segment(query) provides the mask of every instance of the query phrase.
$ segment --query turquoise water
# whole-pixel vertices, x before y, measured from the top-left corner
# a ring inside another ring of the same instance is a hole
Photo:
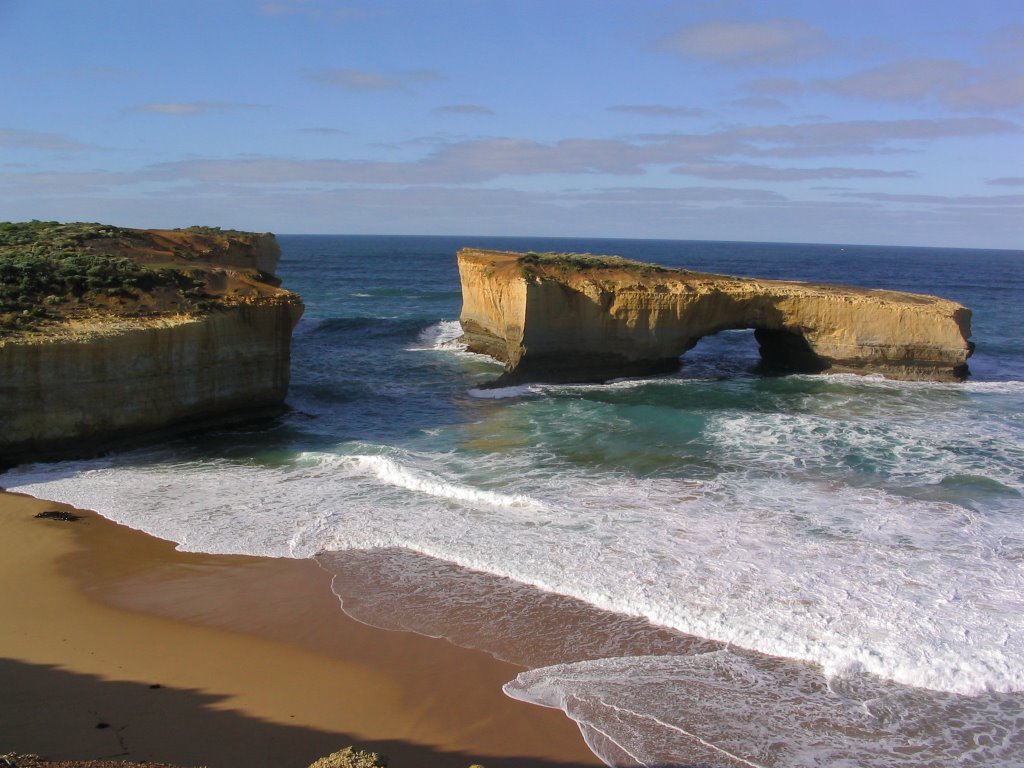
[[[1024,342],[1024,252],[739,243],[491,238],[283,236],[280,276],[306,300],[307,311],[295,334],[290,412],[274,423],[209,435],[91,461],[20,467],[0,479],[8,487],[79,504],[193,550],[317,558],[337,574],[334,587],[345,611],[368,623],[447,637],[530,668],[505,689],[512,696],[565,709],[597,753],[613,765],[670,765],[693,755],[695,738],[708,762],[726,754],[760,766],[1018,766],[1024,761]],[[935,293],[974,309],[972,376],[965,384],[904,383],[852,376],[763,378],[752,373],[758,352],[751,332],[724,332],[686,353],[678,375],[597,385],[480,389],[502,370],[492,360],[465,353],[457,342],[461,300],[454,254],[462,246],[605,253],[720,273],[833,282]]]

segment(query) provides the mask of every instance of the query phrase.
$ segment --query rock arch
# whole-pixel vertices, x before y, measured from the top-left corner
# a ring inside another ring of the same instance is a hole
[[[587,381],[670,372],[679,368],[679,358],[702,338],[728,329],[753,328],[766,366],[784,371],[876,373],[899,379],[957,380],[967,375],[966,361],[970,354],[970,310],[954,302],[926,295],[821,284],[739,278],[669,269],[613,257],[513,253],[464,249],[457,254],[464,302],[460,320],[469,349],[493,356],[507,365],[503,381]]]

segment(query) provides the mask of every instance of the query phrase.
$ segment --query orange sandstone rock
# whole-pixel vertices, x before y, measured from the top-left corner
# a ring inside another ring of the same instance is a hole
[[[948,381],[962,379],[967,373],[966,361],[970,354],[970,310],[957,303],[932,296],[822,284],[741,278],[668,269],[619,258],[552,254],[522,254],[464,249],[457,254],[463,297],[461,322],[469,349],[490,355],[507,364],[502,383],[528,380],[551,381],[596,381],[676,370],[680,357],[703,337],[728,329],[754,329],[766,369],[785,372],[840,372],[873,373],[896,379]]]
[[[91,302],[87,307],[71,304],[55,319],[34,329],[0,336],[0,465],[42,457],[90,453],[111,441],[234,421],[281,407],[289,384],[291,334],[303,311],[301,297],[282,288],[272,274],[281,252],[273,235],[205,230],[118,230],[118,237],[87,240],[82,246],[90,251],[130,259],[149,268],[184,270],[201,289],[201,302],[184,301],[172,288],[160,287],[129,296]]]

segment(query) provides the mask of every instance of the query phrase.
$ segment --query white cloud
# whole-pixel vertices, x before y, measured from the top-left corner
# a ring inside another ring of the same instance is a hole
[[[995,33],[985,48],[986,52],[991,56],[997,59],[1005,59],[1018,66],[1024,55],[1024,24],[1019,23],[1008,25]]]
[[[803,86],[799,81],[789,78],[761,78],[747,82],[744,87],[749,92],[757,96],[770,96],[779,97],[799,95],[803,90]]]
[[[567,193],[563,196],[570,199],[597,202],[630,204],[671,203],[722,203],[726,202],[741,203],[780,201],[786,199],[779,193],[774,191],[742,188],[720,187],[674,187],[666,188],[644,187],[622,187],[603,189],[585,192]]]
[[[35,171],[26,173],[0,174],[0,188],[15,196],[33,197],[39,194],[49,194],[61,196],[72,194],[92,194],[101,193],[118,187],[137,183],[141,179],[138,173],[118,173],[102,171],[77,172],[69,171]]]
[[[752,126],[701,134],[654,134],[632,140],[575,138],[549,143],[517,138],[489,138],[427,144],[418,158],[409,160],[363,160],[338,157],[317,159],[275,156],[191,159],[156,164],[132,172],[45,173],[4,173],[0,184],[13,193],[64,195],[70,191],[91,189],[106,195],[116,188],[134,188],[151,197],[159,187],[173,197],[184,184],[206,189],[247,190],[245,194],[291,195],[301,188],[323,191],[376,187],[405,188],[489,183],[500,179],[559,175],[645,177],[655,169],[719,182],[750,181],[770,183],[846,179],[907,179],[915,177],[915,170],[889,170],[832,163],[806,166],[740,161],[736,158],[807,158],[885,154],[904,149],[904,144],[958,137],[982,137],[1020,130],[1011,122],[988,118],[812,123]],[[60,146],[67,138],[19,134],[13,138],[49,147]],[[994,181],[1007,186],[1012,181]]]
[[[731,180],[752,180],[778,182],[823,179],[880,178],[912,178],[917,175],[909,170],[891,171],[873,169],[838,167],[817,167],[809,168],[787,167],[783,168],[741,163],[715,163],[713,164],[689,164],[672,168],[671,173],[710,179]]]
[[[22,149],[49,151],[82,151],[96,148],[89,145],[83,144],[63,134],[46,132],[10,129],[0,129],[0,146]]]
[[[474,183],[506,176],[530,176],[552,174],[589,174],[638,175],[642,173],[640,162],[646,158],[642,148],[615,140],[571,139],[549,144],[520,139],[499,138],[466,141],[443,145],[419,160],[405,162],[391,161],[359,161],[329,158],[314,160],[274,157],[242,159],[187,160],[153,166],[153,171],[167,178],[251,184],[311,182],[357,184],[395,184]]]
[[[990,207],[999,206],[1020,208],[1024,207],[1024,194],[1010,195],[965,195],[961,196],[920,194],[900,194],[876,192],[847,192],[840,195],[844,197],[887,203],[916,204],[951,206],[986,206]]]
[[[699,117],[706,114],[706,110],[698,108],[655,104],[645,105],[615,105],[608,107],[609,111],[638,114],[647,117]]]
[[[284,156],[192,159],[154,165],[140,172],[140,179],[170,182],[180,181],[253,185],[293,184],[396,185],[464,184],[486,182],[505,177],[560,175],[642,176],[653,167],[676,168],[678,173],[717,179],[750,179],[780,181],[847,178],[905,178],[913,174],[910,170],[891,171],[830,165],[810,168],[775,167],[735,162],[737,157],[770,158],[802,158],[881,155],[905,151],[902,144],[947,138],[988,136],[1020,131],[1012,122],[988,118],[959,118],[951,119],[884,121],[857,121],[754,126],[702,134],[652,134],[629,141],[618,139],[572,138],[550,143],[518,138],[486,138],[451,142],[429,141],[425,154],[414,160],[360,160],[341,158],[303,159]]]
[[[789,108],[784,102],[776,98],[764,96],[751,96],[734,100],[728,103],[734,106],[747,109],[753,109],[763,111],[784,111]]]
[[[949,138],[972,137],[1021,133],[1020,127],[1005,119],[973,117],[969,118],[936,118],[896,120],[861,120],[766,126],[753,126],[734,130],[735,136],[748,143],[749,153],[757,156],[802,157],[890,153],[898,151],[893,142],[920,141]]]
[[[292,188],[200,184],[163,188],[161,194],[141,194],[132,188],[115,195],[70,189],[55,177],[52,188],[27,197],[15,189],[9,194],[0,185],[0,199],[8,216],[16,219],[47,218],[108,221],[126,226],[183,227],[200,220],[242,229],[300,232],[376,231],[395,234],[564,235],[607,237],[653,237],[725,240],[741,237],[784,242],[885,243],[896,245],[1019,248],[1021,206],[1011,200],[1024,196],[981,198],[966,204],[941,196],[900,196],[904,201],[838,196],[831,200],[800,199],[770,190],[723,187],[689,187],[667,188],[625,187],[590,191],[534,192],[503,188],[477,188],[431,185],[410,187]]]
[[[350,90],[376,91],[393,90],[410,90],[415,86],[441,80],[442,76],[435,72],[422,70],[387,74],[352,68],[325,68],[309,73],[308,77],[313,81],[325,85],[339,87]]]
[[[958,87],[949,88],[941,96],[942,101],[951,108],[961,110],[991,111],[1024,107],[1024,74],[1000,73],[990,76],[980,77],[971,82]]]
[[[932,58],[920,58],[892,62],[842,78],[817,81],[816,86],[842,96],[896,103],[919,103],[932,100],[958,111],[991,111],[1024,107],[1024,74],[998,66],[981,68],[969,66],[957,60]]]
[[[747,23],[735,22],[708,22],[686,26],[659,42],[658,47],[685,56],[735,66],[760,66],[791,63],[817,55],[827,49],[827,35],[818,27],[793,19],[777,19],[772,21]]]
[[[491,116],[495,114],[493,110],[486,106],[474,104],[456,104],[452,105],[447,105],[436,108],[433,112],[445,114]]]
[[[942,90],[964,83],[969,76],[970,69],[962,63],[954,60],[920,58],[889,63],[843,78],[819,81],[818,85],[824,89],[841,95],[876,100],[896,102],[919,101]]]
[[[203,114],[211,112],[258,109],[264,108],[259,105],[225,102],[217,102],[198,101],[194,102],[164,102],[143,104],[133,107],[128,111],[177,116],[190,116]]]
[[[750,95],[732,100],[730,104],[737,107],[762,111],[780,111],[787,110],[788,106],[782,99],[786,97],[793,97],[801,95],[805,88],[799,81],[789,78],[775,78],[762,78],[749,81],[742,85],[740,89]]]

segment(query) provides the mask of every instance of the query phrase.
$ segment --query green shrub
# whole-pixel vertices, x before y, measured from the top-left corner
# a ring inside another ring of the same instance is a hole
[[[177,231],[184,231],[201,234],[219,234],[224,231],[219,227],[215,227],[199,225],[193,225]]]
[[[525,276],[529,275],[531,266],[555,268],[564,273],[571,273],[595,269],[617,269],[649,275],[666,271],[665,269],[656,265],[636,261],[617,256],[603,256],[590,254],[542,252],[531,252],[519,255],[519,263]]]
[[[34,220],[29,222],[0,222],[0,333],[37,328],[40,322],[51,321],[60,316],[56,309],[61,304],[96,304],[97,298],[114,296],[129,297],[164,286],[177,289],[189,308],[207,309],[211,307],[205,288],[205,272],[191,269],[188,273],[176,268],[152,268],[138,264],[131,259],[98,253],[87,247],[88,241],[99,238],[122,238],[128,234],[125,230],[101,224],[64,224]]]

